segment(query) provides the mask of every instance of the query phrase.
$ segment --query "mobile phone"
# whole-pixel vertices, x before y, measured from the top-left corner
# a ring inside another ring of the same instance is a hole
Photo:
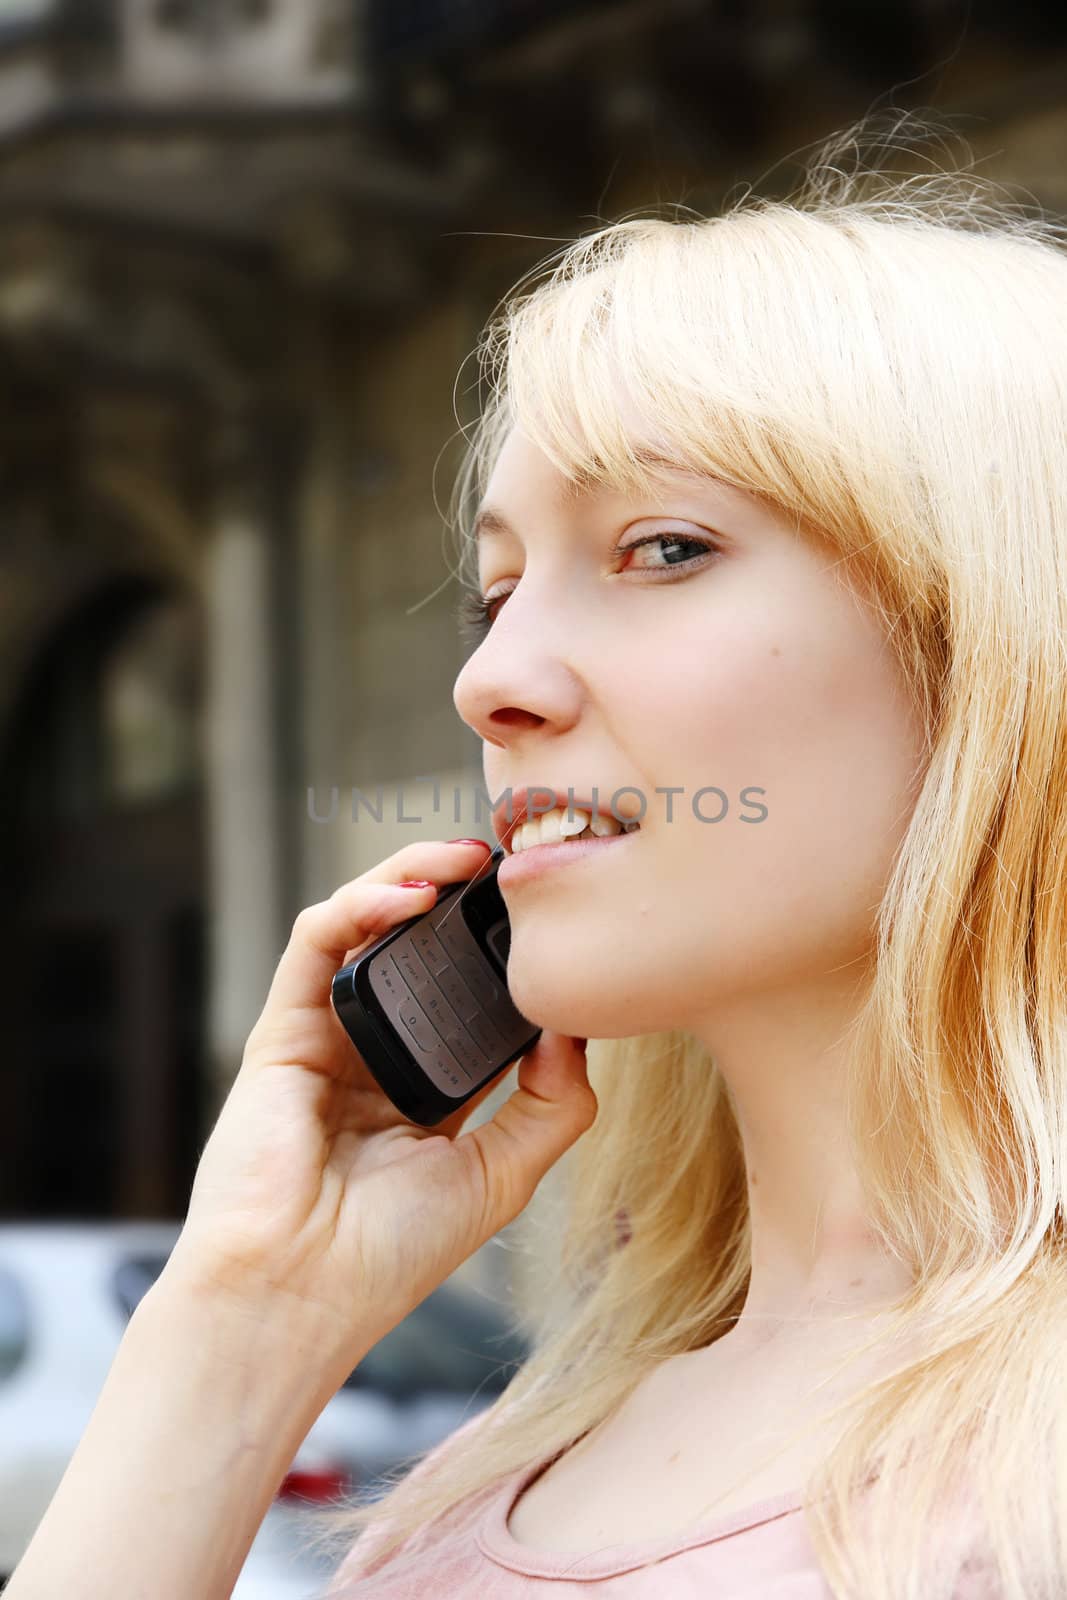
[[[534,1045],[542,1032],[517,1010],[507,989],[506,974],[511,932],[506,907],[495,878],[506,851],[499,845],[474,878],[440,887],[433,907],[391,930],[334,974],[331,990],[333,1009],[380,1086],[404,1117],[423,1126],[435,1126]]]

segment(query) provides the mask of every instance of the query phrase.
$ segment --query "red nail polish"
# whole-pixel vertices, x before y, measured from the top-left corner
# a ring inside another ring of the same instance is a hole
[[[397,885],[400,887],[410,887],[422,888],[434,886],[429,880],[406,880]]]
[[[492,848],[485,840],[472,838],[462,838],[446,841],[452,843],[459,843],[479,845],[488,849]]]

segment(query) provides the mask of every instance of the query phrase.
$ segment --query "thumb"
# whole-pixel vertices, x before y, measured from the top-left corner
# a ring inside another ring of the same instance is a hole
[[[586,1041],[545,1030],[531,1051],[519,1061],[517,1087],[492,1118],[456,1138],[453,1149],[468,1156],[484,1187],[484,1238],[490,1237],[523,1210],[544,1174],[595,1121],[599,1103],[587,1077]]]

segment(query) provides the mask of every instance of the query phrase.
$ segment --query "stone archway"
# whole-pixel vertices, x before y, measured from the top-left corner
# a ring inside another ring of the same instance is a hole
[[[199,606],[190,592],[142,574],[103,581],[45,640],[22,684],[4,755],[4,797],[6,1050],[0,1166],[6,1211],[32,1216],[183,1216],[200,1146],[206,1090],[204,1061],[205,901]]]

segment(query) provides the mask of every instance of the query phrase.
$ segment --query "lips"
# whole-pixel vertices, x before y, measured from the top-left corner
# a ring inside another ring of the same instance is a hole
[[[597,814],[622,822],[629,820],[626,816],[616,817],[610,807],[610,797],[618,790],[595,787],[597,799],[577,793],[574,789],[558,791],[546,786],[532,786],[510,790],[494,808],[491,819],[494,833],[500,844],[506,846],[508,841],[527,819],[529,803],[536,807],[536,815],[540,816],[552,806]],[[600,798],[601,793],[607,793],[609,803],[604,803]]]
[[[539,844],[525,849],[517,854],[508,854],[498,867],[497,882],[501,890],[537,880],[563,866],[575,867],[593,860],[614,860],[618,866],[621,851],[624,860],[626,850],[639,835],[639,830],[635,832]]]

